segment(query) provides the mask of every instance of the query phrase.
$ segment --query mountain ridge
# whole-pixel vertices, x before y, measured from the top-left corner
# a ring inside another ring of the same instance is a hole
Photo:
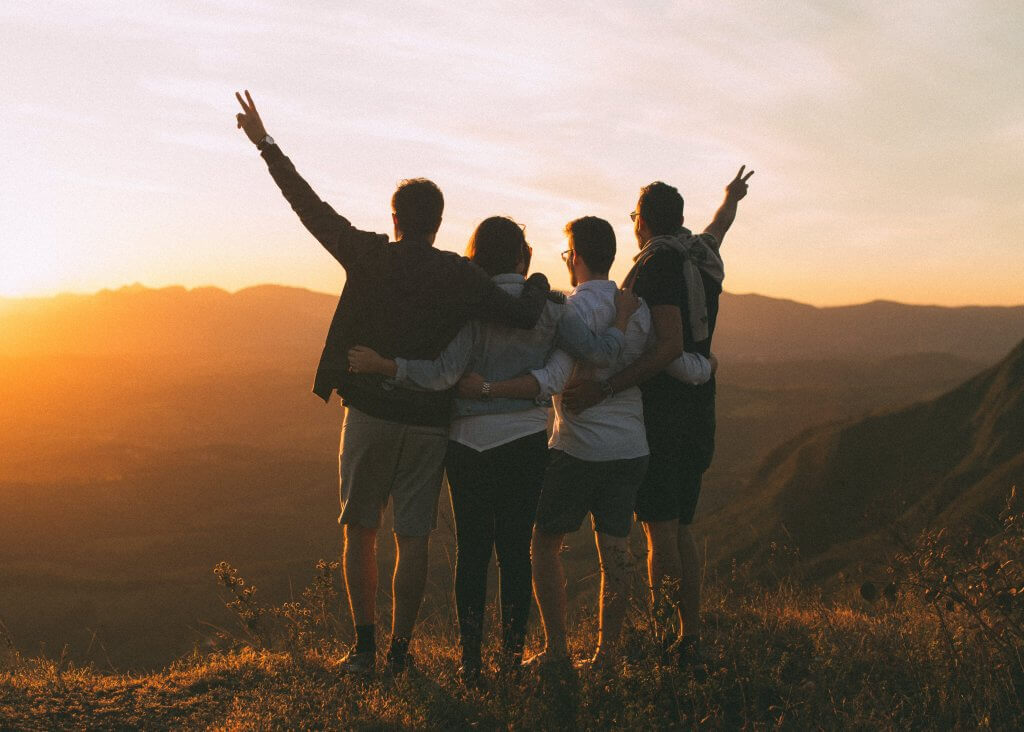
[[[216,287],[185,288],[181,286],[150,288],[137,284],[87,295],[66,294],[53,297],[0,300],[0,355],[59,353],[83,355],[116,354],[168,354],[197,349],[230,357],[272,359],[283,354],[302,352],[307,360],[318,357],[337,296],[302,288],[271,284],[255,285],[232,292]],[[878,300],[858,305],[820,307],[761,295],[724,293],[714,350],[723,358],[758,361],[840,358],[877,359],[916,353],[945,353],[979,362],[995,362],[1024,334],[1024,306],[948,306],[914,305]],[[245,338],[245,331],[258,327],[261,339]],[[270,353],[258,353],[258,339]]]

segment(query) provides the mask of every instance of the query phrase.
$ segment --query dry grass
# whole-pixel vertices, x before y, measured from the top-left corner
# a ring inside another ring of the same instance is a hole
[[[952,657],[939,619],[913,597],[861,607],[829,607],[786,586],[743,595],[728,584],[710,588],[706,618],[710,674],[703,680],[652,659],[658,657],[645,617],[634,615],[626,638],[627,660],[613,677],[550,677],[534,674],[498,681],[491,674],[481,689],[467,689],[456,679],[457,655],[452,636],[439,628],[421,628],[413,647],[419,671],[396,679],[382,675],[367,681],[345,677],[332,670],[338,654],[256,651],[251,648],[184,660],[157,674],[138,676],[107,674],[54,661],[10,658],[0,676],[0,719],[5,727],[35,729],[79,727],[214,728],[263,727],[539,729],[566,728],[797,727],[1018,727],[1024,722],[1020,670],[995,674],[983,648],[961,643]],[[572,644],[581,655],[593,640],[593,623],[581,623]],[[954,611],[944,616],[945,624],[958,622]]]
[[[451,622],[432,614],[420,624],[412,648],[417,670],[396,678],[381,674],[367,680],[343,676],[336,668],[342,652],[337,614],[336,563],[320,562],[313,582],[297,600],[278,607],[262,606],[236,570],[222,563],[214,570],[238,622],[236,631],[220,631],[228,646],[221,652],[183,659],[160,673],[137,675],[105,673],[59,660],[25,659],[17,653],[0,624],[0,729],[113,728],[606,729],[750,728],[1024,728],[1024,567],[1024,516],[1010,498],[1001,528],[986,538],[926,532],[893,563],[893,582],[881,592],[865,583],[860,601],[827,604],[817,592],[799,588],[782,573],[772,586],[757,586],[748,568],[734,566],[728,576],[708,579],[705,595],[704,636],[709,674],[698,677],[663,659],[650,612],[635,602],[625,630],[623,663],[605,676],[527,672],[499,679],[491,667],[481,687],[467,688],[457,679],[458,655]],[[588,655],[596,636],[592,609],[583,607],[572,623],[571,651],[578,657]],[[535,628],[529,644],[540,644]]]

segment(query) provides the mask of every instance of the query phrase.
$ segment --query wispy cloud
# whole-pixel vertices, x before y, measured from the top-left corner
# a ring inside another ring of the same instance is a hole
[[[250,258],[254,230],[236,236],[231,217],[260,222],[275,235],[294,223],[233,123],[235,88],[252,89],[272,131],[321,193],[363,225],[387,228],[387,197],[396,180],[412,174],[437,177],[450,200],[443,245],[459,249],[478,217],[501,211],[526,221],[538,244],[538,263],[559,268],[560,226],[568,217],[588,212],[609,216],[622,239],[631,236],[626,215],[640,185],[659,177],[683,187],[691,223],[703,223],[718,205],[721,187],[741,162],[758,170],[734,233],[729,286],[831,303],[901,295],[898,274],[949,302],[1020,299],[1009,291],[989,293],[991,269],[1024,271],[1020,240],[1024,217],[1019,192],[1024,185],[1024,50],[1019,42],[1024,6],[1010,2],[802,4],[649,2],[642,4],[600,2],[587,8],[529,0],[510,6],[449,2],[252,2],[244,0],[144,3],[10,0],[0,7],[5,33],[0,59],[13,73],[0,103],[10,145],[7,182],[1,184],[3,228],[28,241],[84,217],[91,222],[65,235],[84,265],[125,242],[141,270],[133,278],[155,282],[190,270],[170,259],[167,234],[217,242],[222,259],[196,257],[191,285],[233,277],[216,268],[235,255],[259,281],[287,271],[301,284],[323,288],[338,276]],[[918,264],[950,260],[962,247],[962,229],[983,237],[989,257],[960,260],[954,286]],[[56,204],[42,191],[16,190],[12,180],[54,181],[63,195]],[[135,192],[134,207],[118,206],[118,193]]]

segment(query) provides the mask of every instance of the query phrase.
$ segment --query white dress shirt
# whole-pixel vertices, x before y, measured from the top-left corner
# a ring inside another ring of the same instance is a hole
[[[557,349],[543,368],[531,372],[540,384],[542,394],[554,395],[555,422],[549,445],[582,460],[601,461],[638,458],[649,454],[646,436],[640,388],[634,386],[610,397],[578,414],[566,411],[559,394],[577,367],[581,377],[603,380],[620,371],[638,358],[647,348],[652,332],[652,322],[649,308],[642,301],[640,307],[631,317],[625,331],[625,344],[616,362],[607,368],[578,367],[569,355]],[[595,333],[602,332],[613,322],[616,314],[615,297],[618,288],[615,282],[608,280],[592,280],[578,285],[569,296],[568,303]]]

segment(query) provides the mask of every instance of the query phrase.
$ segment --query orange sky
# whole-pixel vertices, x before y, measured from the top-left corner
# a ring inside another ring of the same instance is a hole
[[[321,195],[361,228],[389,231],[389,195],[401,177],[431,176],[445,191],[447,206],[438,246],[461,251],[474,225],[487,215],[507,214],[526,224],[538,268],[563,287],[561,227],[571,218],[593,213],[614,223],[622,252],[612,275],[621,275],[635,246],[628,217],[640,186],[658,178],[678,186],[687,200],[687,224],[701,229],[720,202],[722,188],[742,162],[757,171],[725,248],[728,290],[787,297],[822,305],[885,299],[938,304],[1017,304],[1024,272],[1024,55],[1019,37],[1024,11],[1021,3],[863,3],[826,9],[774,3],[594,3],[585,9],[535,1],[483,8],[480,3],[248,2],[6,2],[0,8],[0,58],[8,72],[0,105],[5,152],[0,194],[0,295],[37,295],[115,287],[126,283],[242,286],[270,281],[336,292],[344,274],[300,226],[234,122],[234,89],[252,89],[270,131]]]

